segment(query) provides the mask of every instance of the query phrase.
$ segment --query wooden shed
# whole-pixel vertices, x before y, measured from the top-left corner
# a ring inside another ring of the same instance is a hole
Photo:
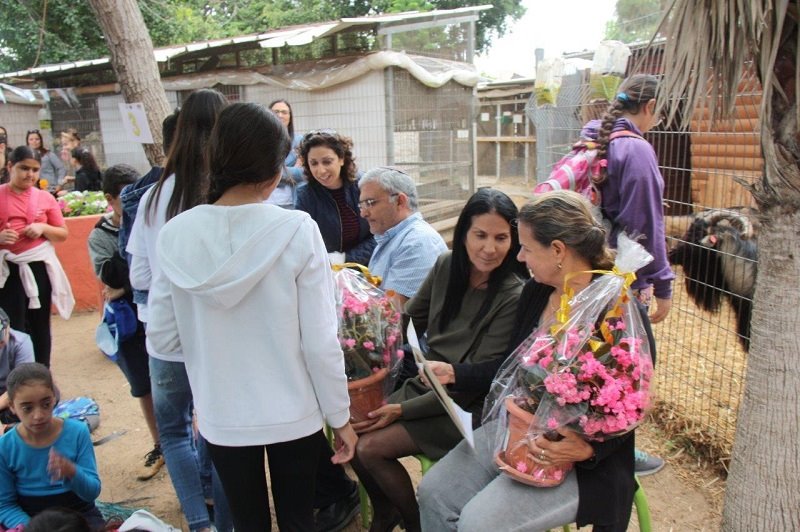
[[[260,33],[159,48],[153,51],[170,104],[177,105],[193,90],[210,87],[221,91],[231,100],[267,103],[282,97],[292,103],[295,132],[331,128],[353,139],[356,164],[363,170],[385,164],[401,166],[417,179],[421,198],[465,198],[475,186],[473,146],[474,88],[479,78],[472,61],[475,45],[475,25],[480,13],[492,6],[471,6],[457,9],[383,14],[275,29]],[[32,101],[0,103],[0,125],[8,126],[14,143],[25,142],[20,134],[38,123],[32,119],[40,107],[50,110],[53,133],[74,126],[103,166],[127,162],[143,172],[150,168],[141,147],[126,136],[119,107],[123,100],[108,57],[0,74],[0,82],[28,91]],[[50,135],[49,148],[59,135]]]
[[[759,128],[759,115],[762,91],[758,80],[751,68],[745,75],[739,86],[739,92],[736,98],[735,114],[731,120],[719,121],[712,125],[708,109],[696,114],[691,124],[692,195],[701,204],[708,207],[755,206],[752,195],[736,181],[731,183],[732,178],[749,182],[761,177],[764,170],[764,162],[761,150]]]
[[[707,208],[724,208],[736,206],[753,206],[752,196],[739,181],[751,182],[763,174],[764,162],[761,152],[759,129],[759,114],[762,90],[752,67],[746,69],[739,86],[734,116],[731,120],[717,120],[712,124],[709,110],[696,110],[688,131],[681,131],[669,124],[656,129],[648,135],[658,154],[667,185],[666,200],[674,202],[674,207],[668,214],[684,214],[683,204],[701,206]],[[643,46],[633,48],[629,63],[629,73],[644,72],[660,75],[664,72],[662,67],[664,50],[663,44],[650,48]]]
[[[751,67],[745,70],[736,100],[735,115],[731,120],[717,120],[712,124],[707,110],[695,112],[689,130],[682,130],[675,124],[662,124],[646,134],[656,151],[665,181],[666,214],[671,216],[688,214],[699,208],[722,208],[736,206],[752,206],[752,197],[740,181],[751,182],[762,175],[764,163],[761,152],[758,120],[762,90]],[[632,45],[627,74],[642,73],[663,75],[664,42],[652,46]],[[592,53],[582,52],[567,57],[591,59]],[[674,102],[680,115],[682,102]],[[594,105],[586,101],[583,105],[588,108]]]

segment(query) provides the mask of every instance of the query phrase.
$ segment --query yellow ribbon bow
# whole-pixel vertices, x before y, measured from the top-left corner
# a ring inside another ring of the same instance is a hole
[[[345,268],[351,268],[359,270],[369,283],[373,284],[375,287],[379,287],[382,281],[381,276],[373,275],[366,266],[356,263],[344,263],[342,264],[332,264],[333,271],[339,271]]]
[[[551,328],[551,333],[555,334],[560,329],[567,323],[571,309],[570,302],[574,296],[574,289],[567,283],[575,276],[586,273],[606,275],[615,275],[623,278],[624,280],[619,297],[612,308],[607,312],[601,326],[601,332],[604,338],[609,342],[613,340],[607,326],[607,318],[622,316],[622,305],[628,301],[628,290],[636,278],[635,272],[622,273],[615,265],[611,270],[594,270],[574,272],[570,273],[565,276],[563,293],[561,297],[560,306],[556,314],[556,322]]]

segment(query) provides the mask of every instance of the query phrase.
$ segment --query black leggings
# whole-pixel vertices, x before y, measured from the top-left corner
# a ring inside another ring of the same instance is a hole
[[[10,318],[10,326],[14,329],[30,334],[34,351],[35,361],[49,367],[51,351],[51,331],[50,327],[51,313],[51,285],[44,262],[38,261],[29,263],[39,290],[39,300],[41,305],[40,309],[28,309],[28,299],[19,276],[19,266],[11,262],[7,262],[9,269],[9,275],[4,286],[0,291],[0,305]]]
[[[272,492],[279,530],[286,532],[314,530],[313,506],[317,460],[321,446],[328,444],[321,430],[312,435],[291,441],[260,446],[238,447],[217,446],[208,441],[208,450],[221,481],[231,509],[235,531],[240,532],[263,532],[271,529],[271,524],[264,456],[266,448]]]

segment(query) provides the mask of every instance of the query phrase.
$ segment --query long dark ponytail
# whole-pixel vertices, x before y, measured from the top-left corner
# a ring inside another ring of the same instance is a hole
[[[228,103],[226,98],[216,90],[203,89],[194,92],[186,99],[178,116],[175,135],[170,147],[165,167],[160,178],[146,204],[145,221],[149,224],[160,198],[164,183],[170,175],[175,174],[174,190],[168,201],[166,212],[166,220],[205,201],[208,190],[208,178],[205,160],[205,153],[207,141],[219,113]]]

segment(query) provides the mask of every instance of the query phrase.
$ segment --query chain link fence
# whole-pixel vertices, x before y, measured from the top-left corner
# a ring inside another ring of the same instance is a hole
[[[671,311],[666,321],[654,326],[658,346],[657,391],[658,399],[657,417],[669,429],[688,438],[700,450],[724,466],[732,450],[737,413],[743,390],[749,340],[749,320],[757,263],[757,213],[746,185],[759,178],[763,170],[758,123],[761,89],[751,68],[741,82],[733,118],[711,124],[708,111],[696,112],[689,128],[683,129],[677,124],[662,124],[644,135],[655,149],[665,183],[664,207],[668,248],[676,277]],[[609,102],[591,100],[588,69],[564,76],[555,105],[537,106],[533,95],[525,108],[536,134],[536,180],[546,180],[554,163],[570,150],[586,120],[601,117]],[[661,73],[661,50],[640,49],[630,59],[628,72]],[[679,117],[684,111],[680,101],[667,104],[677,107]]]

